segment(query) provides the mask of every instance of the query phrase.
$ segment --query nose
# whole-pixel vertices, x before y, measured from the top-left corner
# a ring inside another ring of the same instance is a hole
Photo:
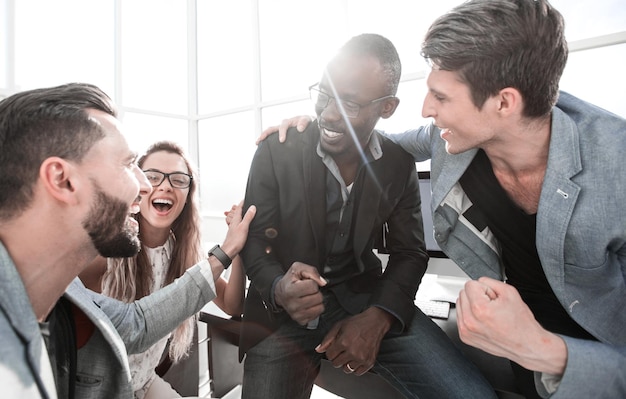
[[[157,189],[162,190],[167,190],[172,191],[173,189],[169,176],[166,176],[161,183],[157,186],[153,188],[153,190]]]
[[[318,109],[318,115],[320,120],[337,121],[341,119],[341,114],[339,108],[335,99],[330,97],[328,104],[324,108]]]
[[[432,95],[431,93],[427,93],[425,97],[423,102],[422,113],[422,117],[424,118],[435,117],[436,114],[433,101]]]
[[[135,164],[134,169],[135,175],[139,184],[139,195],[141,196],[145,196],[151,193],[152,189],[152,187],[146,177],[142,170],[136,165]]]

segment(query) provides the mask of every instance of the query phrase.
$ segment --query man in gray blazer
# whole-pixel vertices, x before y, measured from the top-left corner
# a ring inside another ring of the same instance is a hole
[[[626,231],[624,153],[626,149],[626,120],[558,90],[559,81],[568,56],[562,15],[546,1],[470,1],[435,21],[426,34],[421,53],[432,63],[422,115],[433,118],[435,123],[393,138],[419,161],[431,158],[432,209],[435,238],[444,252],[472,278],[458,298],[457,311],[460,337],[464,342],[511,361],[526,398],[607,398],[626,397]]]
[[[3,397],[26,398],[132,398],[131,380],[126,353],[142,351],[200,309],[215,296],[214,280],[228,264],[228,258],[238,252],[245,242],[249,223],[255,210],[231,224],[222,248],[213,256],[188,270],[176,283],[130,305],[94,293],[86,289],[76,277],[97,254],[107,257],[126,257],[134,255],[139,250],[138,225],[130,214],[138,212],[140,197],[152,189],[135,162],[136,155],[128,147],[111,100],[97,87],[84,84],[69,84],[61,86],[18,93],[0,102],[0,380]],[[78,322],[93,323],[94,331],[82,349],[77,350],[76,326]]]

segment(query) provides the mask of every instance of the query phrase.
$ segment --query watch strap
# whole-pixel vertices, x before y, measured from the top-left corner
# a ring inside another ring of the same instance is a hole
[[[210,256],[214,256],[221,262],[224,267],[224,269],[228,269],[232,262],[232,260],[221,248],[219,244],[218,244],[208,251],[208,255]]]

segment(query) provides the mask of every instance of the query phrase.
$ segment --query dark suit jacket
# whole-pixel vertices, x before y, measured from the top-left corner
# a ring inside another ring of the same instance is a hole
[[[304,134],[291,129],[285,143],[278,143],[278,135],[272,135],[260,144],[252,161],[245,198],[245,209],[253,204],[257,207],[256,216],[251,224],[247,243],[241,253],[246,272],[251,281],[245,305],[240,350],[240,356],[290,318],[286,312],[274,312],[271,308],[270,293],[274,280],[285,273],[293,263],[297,261],[318,267],[321,273],[327,255],[325,246],[326,212],[326,167],[316,152],[319,136],[318,123],[311,123]],[[414,315],[414,297],[429,260],[424,245],[419,192],[414,160],[398,146],[379,134],[383,157],[366,165],[355,185],[361,184],[361,191],[356,193],[353,223],[353,250],[359,274],[337,287],[332,288],[346,309],[355,301],[362,307],[359,312],[372,305],[378,306],[392,313],[398,319],[392,329],[400,333]],[[386,238],[386,248],[391,255],[383,274],[380,260],[373,251],[374,241],[379,238],[386,222],[389,229]]]

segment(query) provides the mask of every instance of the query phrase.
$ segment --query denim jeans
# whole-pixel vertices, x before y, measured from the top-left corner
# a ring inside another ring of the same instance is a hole
[[[469,399],[483,399],[496,398],[494,390],[478,370],[455,346],[442,330],[416,307],[413,321],[401,335],[388,334],[382,341],[376,362],[372,369],[408,398],[432,399],[458,398]],[[242,399],[305,399],[309,397],[324,354],[318,354],[314,349],[322,340],[331,327],[338,321],[350,316],[338,303],[331,294],[325,297],[325,311],[320,318],[317,329],[308,329],[290,320],[269,336],[248,351],[245,360]]]

